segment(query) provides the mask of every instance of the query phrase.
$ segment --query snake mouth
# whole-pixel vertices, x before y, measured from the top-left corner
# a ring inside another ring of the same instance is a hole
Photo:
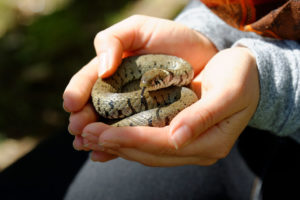
[[[141,94],[141,98],[144,98],[144,94],[146,87],[142,87]]]
[[[141,104],[144,105],[146,111],[147,109],[148,111],[148,104],[144,95],[144,90],[145,92],[146,87],[142,87],[141,96]]]

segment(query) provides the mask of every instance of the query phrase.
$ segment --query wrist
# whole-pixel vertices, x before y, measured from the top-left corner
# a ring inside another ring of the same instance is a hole
[[[251,116],[253,116],[257,109],[260,97],[260,91],[259,74],[255,56],[252,51],[248,48],[243,46],[234,46],[236,47],[231,47],[233,48],[241,52],[241,53],[244,57],[246,63],[248,63],[247,65],[249,69],[248,70],[248,86],[247,90],[250,95],[247,97],[249,98],[248,105],[249,109],[251,113]]]
[[[223,58],[224,58],[223,62],[224,63],[220,62],[220,66],[226,64],[223,67],[227,68],[228,73],[232,73],[233,78],[231,80],[231,89],[234,93],[239,95],[241,101],[243,106],[247,111],[250,117],[249,121],[256,111],[259,102],[260,96],[260,89],[259,74],[255,56],[249,48],[242,46],[234,46],[234,47],[220,51],[219,54],[223,54]]]
[[[207,62],[215,55],[218,53],[218,50],[214,43],[208,38],[204,35],[199,32],[194,30],[195,31],[197,36],[199,39],[201,47],[204,50],[203,53],[205,56],[206,59],[207,57]]]

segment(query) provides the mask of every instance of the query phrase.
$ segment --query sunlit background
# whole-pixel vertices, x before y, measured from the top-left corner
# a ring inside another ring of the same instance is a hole
[[[165,18],[173,18],[184,6],[188,0],[78,0],[0,0],[0,171],[6,168],[19,158],[34,148],[41,140],[45,140],[52,135],[67,129],[68,115],[62,110],[62,93],[71,76],[95,55],[93,48],[93,39],[97,32],[133,14],[143,14]]]

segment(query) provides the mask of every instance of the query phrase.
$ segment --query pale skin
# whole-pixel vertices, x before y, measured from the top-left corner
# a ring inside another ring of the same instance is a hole
[[[65,90],[63,97],[65,110],[70,113],[69,132],[75,136],[74,149],[92,151],[91,160],[105,162],[115,158],[120,157],[138,162],[148,166],[174,166],[191,164],[202,165],[210,165],[227,156],[239,136],[247,125],[255,111],[259,100],[259,78],[255,58],[247,48],[241,47],[236,47],[218,52],[213,44],[203,35],[189,28],[172,21],[143,16],[133,16],[97,34],[95,41],[96,57],[73,76]],[[94,83],[99,76],[103,78],[110,76],[117,68],[122,58],[130,54],[161,53],[174,55],[182,58],[191,63],[195,72],[195,77],[192,83],[192,88],[200,99],[194,104],[182,111],[171,121],[170,125],[162,128],[148,127],[113,127],[97,121],[97,115],[89,102],[90,92]]]

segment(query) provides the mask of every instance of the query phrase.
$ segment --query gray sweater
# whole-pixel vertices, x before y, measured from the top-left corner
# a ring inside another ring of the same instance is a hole
[[[260,97],[259,104],[256,111],[249,124],[249,126],[270,132],[280,136],[288,136],[300,143],[300,44],[294,41],[286,40],[278,40],[262,37],[254,33],[240,31],[228,25],[213,13],[204,5],[199,1],[191,1],[187,8],[174,20],[200,32],[212,41],[218,50],[229,48],[236,46],[244,46],[250,49],[255,56],[259,73],[260,87]]]

